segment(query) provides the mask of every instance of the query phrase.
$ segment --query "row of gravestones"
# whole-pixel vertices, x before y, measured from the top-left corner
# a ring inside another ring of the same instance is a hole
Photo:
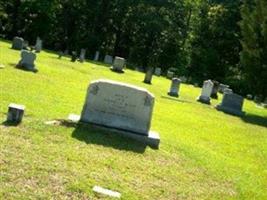
[[[244,115],[244,112],[242,110],[244,99],[242,96],[233,93],[233,92],[229,87],[229,86],[221,84],[222,85],[218,85],[218,82],[214,82],[216,83],[216,85],[210,80],[206,80],[208,81],[204,81],[202,89],[201,94],[196,100],[202,103],[209,104],[211,103],[211,98],[212,94],[217,97],[217,93],[219,90],[223,92],[223,98],[222,103],[216,106],[217,110],[218,110],[231,114],[235,115],[240,116]],[[182,82],[181,80],[177,78],[173,78],[172,81],[171,85],[170,90],[167,94],[174,97],[179,97],[180,83]]]
[[[36,59],[36,53],[40,53],[41,52],[43,43],[41,39],[38,36],[37,38],[35,46],[29,50],[27,41],[24,41],[24,39],[20,37],[14,37],[13,41],[12,42],[12,49],[19,50],[21,51],[21,58],[17,66],[18,67],[31,71],[37,71],[37,70],[34,63]],[[34,48],[35,52],[32,51]]]
[[[87,93],[82,111],[81,116],[75,117],[80,122],[103,128],[113,132],[117,132],[123,135],[134,139],[144,143],[154,148],[159,148],[160,138],[158,133],[150,130],[155,99],[154,95],[145,89],[131,85],[123,83],[107,80],[92,81],[88,88]],[[222,103],[216,107],[219,110],[236,115],[243,115],[242,109],[243,103],[243,98],[240,96],[233,93],[226,89],[224,92]],[[21,122],[25,108],[23,105],[10,104],[8,110],[7,121],[17,124]],[[204,82],[201,94],[198,100],[204,103],[210,103],[210,97],[214,84],[209,80]],[[178,97],[181,80],[173,77],[169,95]]]
[[[159,148],[160,138],[158,133],[150,130],[151,122],[155,99],[154,95],[145,89],[123,83],[107,80],[98,80],[93,82],[89,85],[84,105],[80,116],[74,118],[80,123],[86,123],[99,128],[103,128],[108,130],[139,141],[154,148]],[[7,117],[7,122],[11,123],[15,125],[19,124],[22,120],[25,109],[25,106],[21,105],[12,104],[9,105]]]

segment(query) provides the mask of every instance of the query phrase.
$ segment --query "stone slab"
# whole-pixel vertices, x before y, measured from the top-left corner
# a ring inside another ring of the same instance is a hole
[[[118,192],[103,188],[99,186],[94,186],[93,189],[94,192],[101,194],[106,195],[110,197],[117,198],[121,198],[121,194]]]
[[[100,126],[96,124],[91,124],[92,127],[96,128],[109,132],[113,132],[121,136],[125,137],[130,138],[143,144],[147,145],[152,148],[155,149],[159,149],[160,141],[160,137],[159,133],[158,133],[154,131],[149,131],[148,135],[147,136],[143,135],[140,135],[135,133],[122,130],[108,127]]]
[[[217,105],[216,108],[217,110],[222,111],[226,113],[235,115],[240,116],[244,115],[246,113],[242,111],[243,103],[244,103],[244,99],[243,97],[233,93],[224,93],[223,99],[221,103],[222,104]]]

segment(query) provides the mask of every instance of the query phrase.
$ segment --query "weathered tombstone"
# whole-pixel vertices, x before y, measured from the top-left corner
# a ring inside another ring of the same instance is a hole
[[[171,83],[170,92],[169,90],[168,95],[176,97],[179,97],[179,93],[181,80],[177,78],[173,78]]]
[[[38,71],[35,69],[35,65],[34,63],[36,59],[36,54],[30,51],[26,50],[22,50],[21,53],[21,59],[17,65],[17,67],[21,67],[27,70],[32,71]]]
[[[229,85],[221,84],[220,83],[218,91],[221,93],[224,93],[224,90],[230,87]]]
[[[84,62],[86,53],[86,49],[81,49],[80,56],[79,55],[79,60],[80,62]]]
[[[37,53],[41,52],[42,48],[42,41],[38,36],[36,41],[35,48],[35,52]]]
[[[232,94],[233,92],[233,90],[229,88],[225,88],[223,93],[226,94],[224,93]]]
[[[252,98],[254,97],[250,94],[247,94],[246,98],[250,100],[254,99]]]
[[[124,135],[148,144],[153,147],[158,148],[159,144],[159,136],[157,133],[150,131],[150,127],[154,104],[154,96],[145,89],[130,85],[118,82],[107,80],[92,81],[87,91],[87,95],[81,116],[81,122],[99,125],[105,127],[116,130]]]
[[[155,70],[154,74],[157,76],[161,76],[161,68],[158,68],[158,66]]]
[[[104,63],[108,64],[112,64],[113,62],[113,57],[109,55],[106,55],[104,59]]]
[[[154,71],[154,68],[152,67],[148,67],[148,68],[145,75],[144,83],[149,84],[153,83],[152,82],[152,79]]]
[[[172,79],[174,76],[174,72],[168,70],[167,73],[167,77],[168,79]]]
[[[180,79],[182,83],[186,83],[187,82],[187,78],[185,76],[182,76],[178,78]]]
[[[211,96],[211,98],[216,99],[218,99],[218,93],[217,95],[218,92],[220,83],[217,81],[212,81],[214,85],[213,86]]]
[[[125,59],[120,57],[118,57],[116,56],[114,60],[112,67],[111,65],[111,70],[118,72],[123,72],[123,70],[125,63]]]
[[[198,98],[197,101],[207,104],[210,104],[210,96],[212,91],[213,85],[212,81],[210,80],[206,80],[208,81],[204,81],[201,94]]]
[[[22,50],[24,46],[24,39],[19,37],[14,37],[12,44],[12,49],[18,50]]]
[[[23,105],[19,105],[12,103],[8,106],[7,122],[13,123],[15,124],[19,124],[22,120],[24,114],[25,106]]]
[[[233,93],[224,93],[222,103],[216,106],[216,109],[224,112],[227,113],[235,115],[240,116],[244,115],[244,112],[242,110],[244,99],[243,97]]]
[[[100,52],[98,51],[97,50],[94,57],[94,61],[98,61],[99,59]]]
[[[77,52],[76,51],[72,51],[71,60],[71,62],[75,62],[77,59]]]

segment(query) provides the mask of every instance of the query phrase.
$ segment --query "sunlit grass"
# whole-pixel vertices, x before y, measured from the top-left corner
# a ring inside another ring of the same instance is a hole
[[[182,84],[179,99],[167,97],[170,81],[162,77],[153,77],[152,85],[147,85],[143,83],[144,74],[127,69],[124,74],[117,74],[101,63],[72,63],[69,58],[58,59],[56,54],[45,52],[38,54],[37,63],[38,73],[28,72],[14,68],[20,58],[19,51],[12,50],[8,42],[0,42],[0,63],[4,64],[6,68],[0,70],[0,124],[5,121],[8,104],[12,102],[25,105],[26,111],[23,123],[17,127],[0,125],[0,199],[86,199],[90,198],[97,199],[102,197],[96,196],[92,191],[93,185],[99,185],[122,193],[122,199],[267,199],[267,109],[257,108],[253,102],[245,101],[244,110],[248,114],[242,118],[229,115],[217,111],[214,107],[222,99],[212,101],[212,106],[199,104],[196,100],[201,90],[190,85]],[[43,122],[56,119],[66,119],[69,113],[80,114],[84,101],[89,82],[101,78],[115,80],[144,87],[154,94],[156,98],[156,103],[153,116],[152,129],[158,131],[161,137],[160,149],[156,151],[149,148],[144,149],[140,144],[117,136],[113,133],[109,133],[82,126],[48,126]]]

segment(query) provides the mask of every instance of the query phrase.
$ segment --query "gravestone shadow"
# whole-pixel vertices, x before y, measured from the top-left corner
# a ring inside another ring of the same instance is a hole
[[[241,119],[246,123],[254,124],[255,125],[262,126],[267,128],[267,117],[264,117],[251,114],[247,114],[241,117]]]
[[[27,72],[37,73],[39,71],[37,69],[33,70],[28,70],[20,66],[17,65],[19,64],[11,63],[7,64],[19,70],[21,70]]]
[[[92,144],[101,145],[107,147],[109,147],[120,150],[131,151],[137,153],[144,153],[146,148],[146,145],[136,141],[130,139],[119,135],[114,132],[110,132],[105,130],[101,130],[100,128],[95,128],[88,124],[78,123],[74,130],[72,134],[72,137],[84,142],[87,144]]]
[[[15,127],[19,125],[21,123],[17,123],[8,121],[4,121],[1,125],[2,125],[6,127],[13,127],[11,126]]]

